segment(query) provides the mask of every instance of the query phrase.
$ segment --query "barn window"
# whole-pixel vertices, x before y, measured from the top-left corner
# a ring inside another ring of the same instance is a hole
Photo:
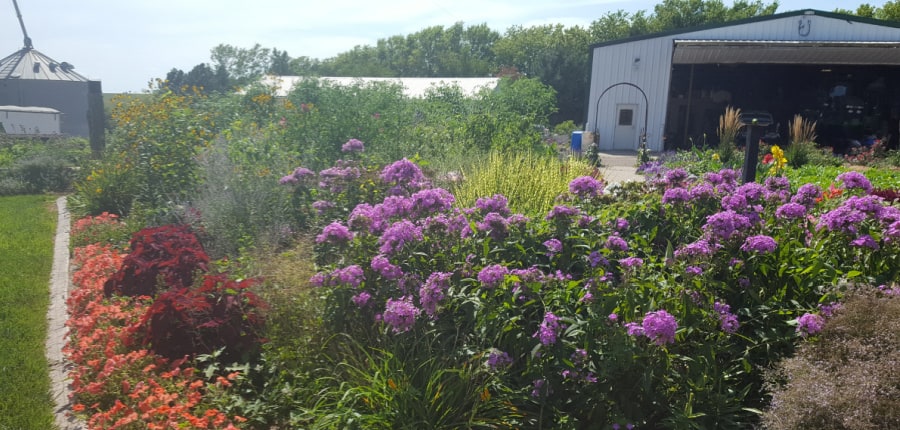
[[[633,125],[633,109],[622,109],[619,111],[618,126],[629,126]]]

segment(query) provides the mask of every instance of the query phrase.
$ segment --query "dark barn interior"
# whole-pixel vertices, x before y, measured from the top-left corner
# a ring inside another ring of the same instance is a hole
[[[756,64],[675,64],[672,71],[666,128],[666,150],[718,144],[716,131],[720,117],[728,105],[747,111],[763,111],[771,113],[775,123],[767,130],[772,141],[783,145],[789,143],[789,123],[796,114],[817,122],[818,142],[820,146],[833,148],[836,153],[844,153],[854,146],[870,144],[873,138],[885,139],[889,147],[897,148],[900,120],[900,66],[868,65]]]

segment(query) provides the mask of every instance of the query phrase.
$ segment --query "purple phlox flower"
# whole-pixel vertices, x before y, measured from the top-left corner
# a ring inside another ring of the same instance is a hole
[[[348,224],[354,231],[361,232],[370,232],[375,233],[383,230],[384,222],[374,207],[366,203],[360,203],[352,210],[348,218]],[[377,225],[382,228],[376,228]]]
[[[447,190],[440,188],[430,188],[414,193],[410,198],[411,212],[420,217],[433,213],[446,211],[450,209],[455,201],[455,197]]]
[[[796,219],[800,219],[805,217],[806,213],[807,207],[799,203],[790,202],[782,205],[777,208],[775,214],[776,218],[789,220]]]
[[[371,259],[371,268],[387,280],[393,280],[398,279],[403,276],[403,272],[400,267],[392,264],[386,256],[382,255],[377,255]]]
[[[332,223],[323,228],[322,234],[317,235],[316,240],[317,245],[325,243],[336,245],[343,245],[353,240],[354,234],[345,226],[338,222],[332,222]]]
[[[881,213],[885,210],[884,201],[882,197],[874,195],[866,195],[864,196],[850,196],[843,204],[860,211],[868,214],[872,214],[875,219],[881,219]]]
[[[866,214],[847,205],[844,204],[832,210],[825,213],[820,216],[817,228],[825,228],[829,231],[839,231],[853,235],[857,233],[857,225],[866,219]]]
[[[285,176],[281,178],[280,183],[283,184],[294,184],[306,178],[311,178],[316,174],[311,170],[304,167],[298,167],[289,175]]]
[[[548,255],[554,255],[562,251],[563,245],[561,241],[555,238],[546,241],[542,244],[547,248]]]
[[[569,191],[574,194],[582,198],[592,198],[602,193],[603,185],[601,182],[590,176],[581,176],[572,180],[569,184]]]
[[[776,249],[777,245],[776,241],[771,237],[766,235],[755,235],[747,238],[741,247],[741,251],[749,252],[768,253],[773,251]]]
[[[401,185],[415,183],[420,183],[425,181],[424,175],[418,165],[408,159],[404,158],[385,167],[380,174],[380,177],[384,183]]]
[[[736,184],[737,180],[740,176],[739,172],[733,169],[723,169],[719,171],[719,175],[722,177],[722,184]]]
[[[683,187],[686,185],[689,178],[689,174],[684,169],[680,168],[676,168],[670,170],[665,173],[665,182],[668,188],[677,187]]]
[[[616,231],[622,232],[628,229],[630,224],[629,223],[625,218],[617,218],[615,221],[615,225],[614,227]]]
[[[517,227],[521,228],[525,227],[530,220],[530,218],[522,214],[513,214],[509,216],[507,220],[509,224]]]
[[[694,242],[684,245],[675,251],[673,255],[677,258],[692,259],[700,259],[711,256],[715,251],[715,247],[706,240],[705,239],[701,239]]]
[[[704,180],[709,184],[714,186],[721,184],[724,180],[722,175],[718,173],[714,172],[708,172],[704,174]]]
[[[891,224],[884,230],[884,234],[883,239],[886,243],[892,243],[895,241],[900,240],[900,221],[896,221]]]
[[[876,287],[880,292],[889,296],[900,296],[900,286],[894,285],[890,286],[883,284]]]
[[[548,311],[549,312],[545,312],[544,318],[537,332],[534,333],[533,337],[538,338],[543,345],[548,346],[556,343],[559,334],[565,327],[565,325],[560,323],[560,318]]]
[[[419,300],[423,310],[430,317],[434,317],[439,302],[444,299],[446,290],[449,289],[452,273],[444,272],[433,272],[419,290]]]
[[[826,320],[820,314],[806,313],[797,320],[798,325],[796,331],[803,337],[810,335],[814,335],[820,332],[824,326]]]
[[[689,190],[690,198],[691,200],[712,199],[716,197],[716,191],[712,184],[705,183],[698,183]]]
[[[578,224],[579,228],[586,228],[590,227],[590,224],[595,221],[595,218],[591,216],[587,215],[583,215],[578,219]]]
[[[343,152],[364,152],[364,146],[363,142],[354,138],[352,138],[342,145],[341,150]]]
[[[508,220],[500,214],[495,212],[490,212],[484,216],[483,221],[476,223],[476,227],[479,231],[488,233],[490,237],[496,240],[501,240],[507,236],[509,225]]]
[[[738,279],[738,283],[741,288],[748,288],[751,284],[750,280],[746,277],[742,277]]]
[[[504,368],[512,364],[513,360],[507,352],[501,351],[497,349],[492,349],[490,353],[488,354],[487,363],[488,368],[492,371],[496,371]]]
[[[576,348],[576,350],[571,354],[570,358],[572,362],[575,366],[583,366],[587,362],[588,354],[587,350],[580,348]]]
[[[502,283],[509,271],[505,266],[498,264],[486,266],[479,272],[477,278],[484,288],[492,289],[497,287]]]
[[[416,318],[422,311],[415,307],[410,297],[405,296],[398,299],[388,299],[385,306],[385,310],[382,316],[382,320],[390,326],[395,334],[409,331],[413,327]]]
[[[892,224],[897,221],[900,221],[900,208],[893,206],[884,206],[881,210],[878,216],[878,219],[883,226],[887,226]]]
[[[319,215],[321,215],[327,211],[335,207],[335,203],[330,201],[324,200],[319,200],[312,203],[312,207],[316,210]]]
[[[858,188],[868,193],[872,191],[872,186],[870,181],[861,173],[854,171],[849,171],[841,174],[836,177],[836,180],[843,183],[843,188],[848,189]]]
[[[342,160],[338,160],[337,165],[323,170],[319,172],[320,182],[319,187],[325,188],[334,193],[339,193],[346,189],[347,182],[357,179],[361,177],[361,171],[358,167],[350,165],[345,165]]]
[[[736,315],[729,313],[720,313],[719,316],[720,326],[721,330],[728,334],[732,334],[736,332],[740,327],[740,323]]]
[[[674,343],[675,339],[675,335],[678,325],[674,317],[664,310],[660,310],[647,313],[643,319],[642,326],[644,336],[648,337],[658,345],[663,345],[667,343]]]
[[[615,251],[628,251],[628,245],[626,241],[617,235],[612,235],[608,237],[605,246],[609,249]]]
[[[537,379],[533,381],[533,388],[531,394],[532,398],[538,398],[548,396],[551,392],[549,385],[545,379]]]
[[[642,325],[636,322],[630,322],[625,324],[626,331],[629,336],[634,336],[636,337],[645,335],[644,334]]]
[[[508,206],[508,201],[506,197],[500,194],[496,194],[489,198],[478,198],[476,201],[475,207],[484,214],[492,212],[496,212],[507,217],[511,212]]]
[[[821,198],[823,195],[822,189],[818,186],[814,184],[807,183],[799,187],[797,193],[791,198],[791,202],[801,204],[808,208],[814,207],[817,199]]]
[[[619,319],[619,316],[615,313],[611,313],[608,315],[608,319],[610,322],[617,323]]]
[[[316,287],[320,287],[325,286],[328,282],[328,276],[322,272],[318,272],[310,278],[309,282],[312,286]]]
[[[685,268],[685,272],[687,275],[694,276],[699,276],[703,274],[703,268],[699,266],[688,266]]]
[[[721,205],[723,209],[738,212],[745,212],[748,206],[747,200],[745,196],[739,194],[723,196],[721,200]]]
[[[666,190],[662,198],[662,204],[672,204],[682,202],[689,202],[691,199],[691,195],[687,189],[680,187],[673,187]]]
[[[547,220],[552,220],[557,219],[567,221],[576,216],[580,215],[580,211],[576,208],[564,205],[558,205],[553,207],[546,217]]]
[[[871,236],[866,234],[867,235],[862,235],[854,240],[850,244],[851,246],[858,247],[863,248],[861,247],[869,248],[875,250],[881,249],[879,245]]]
[[[708,216],[706,224],[703,226],[703,230],[713,239],[726,241],[736,236],[744,230],[749,229],[751,225],[750,219],[746,216],[737,213],[731,210],[728,210]]]
[[[509,274],[517,277],[524,282],[540,282],[544,279],[544,274],[537,266],[533,266],[525,269],[512,269]]]
[[[732,335],[740,326],[737,316],[730,312],[730,305],[716,301],[714,304],[714,311],[717,312],[720,324],[720,328],[725,332]]]
[[[604,257],[600,253],[596,251],[592,251],[588,256],[588,260],[591,267],[595,267],[599,265],[608,266],[609,264],[608,260]]]
[[[769,191],[775,191],[790,190],[790,182],[788,178],[783,176],[773,176],[767,178],[764,183],[765,189]]]
[[[402,220],[395,223],[385,230],[378,242],[381,245],[379,249],[381,253],[388,255],[396,253],[406,244],[412,242],[417,242],[423,239],[422,230],[410,221],[406,220]]]
[[[364,308],[369,302],[371,298],[371,294],[365,291],[363,291],[353,296],[352,295],[351,300],[356,306],[360,308]]]
[[[643,259],[636,257],[626,257],[628,258],[619,259],[618,261],[621,266],[627,269],[634,268],[639,268],[644,264]]]
[[[385,198],[381,203],[376,205],[375,208],[383,219],[398,218],[404,218],[411,215],[414,210],[414,204],[412,199],[403,196],[393,195]]]
[[[580,299],[579,298],[579,302],[584,303],[593,303],[594,299],[594,295],[593,294],[588,287],[584,287],[584,293]]]
[[[352,287],[357,287],[365,280],[364,271],[359,265],[351,265],[349,266],[335,270],[332,274],[332,278],[339,280],[341,284],[348,285]]]
[[[832,302],[827,304],[819,304],[818,306],[820,314],[827,318],[833,317],[834,313],[842,309],[843,305],[839,302]]]

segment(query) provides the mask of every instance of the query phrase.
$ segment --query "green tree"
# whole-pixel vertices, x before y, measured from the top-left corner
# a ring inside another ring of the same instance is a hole
[[[211,57],[212,63],[216,68],[221,67],[228,73],[232,85],[240,86],[244,86],[254,81],[264,74],[270,69],[271,63],[271,50],[267,48],[262,48],[260,44],[256,44],[251,48],[247,49],[225,44],[221,44],[211,49]]]

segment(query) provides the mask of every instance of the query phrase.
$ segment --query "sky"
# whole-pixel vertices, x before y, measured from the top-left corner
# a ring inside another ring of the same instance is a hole
[[[632,13],[642,10],[652,12],[657,0],[383,0],[378,2],[369,0],[258,0],[254,2],[227,0],[18,0],[18,5],[34,48],[57,61],[73,63],[76,71],[93,80],[101,80],[104,93],[145,92],[155,78],[164,78],[173,67],[188,71],[197,64],[210,62],[210,49],[222,43],[248,49],[256,44],[285,51],[292,57],[329,58],[360,45],[375,45],[379,39],[408,34],[436,25],[448,27],[459,21],[467,25],[485,24],[502,34],[513,25],[529,26],[547,24],[579,25],[584,26],[607,13],[622,10]],[[0,59],[24,47],[22,32],[11,0],[0,0]],[[884,4],[882,0],[780,0],[778,13],[808,8],[832,12],[837,7],[853,9],[861,3]]]

